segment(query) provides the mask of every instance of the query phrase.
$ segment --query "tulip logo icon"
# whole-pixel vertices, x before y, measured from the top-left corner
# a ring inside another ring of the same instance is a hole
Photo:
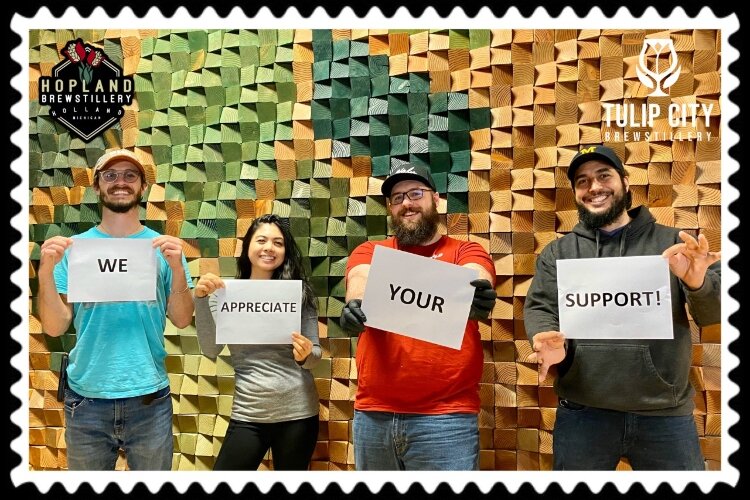
[[[668,38],[662,39],[653,38],[645,40],[639,56],[638,65],[636,68],[637,75],[642,84],[651,89],[655,89],[648,96],[667,96],[663,89],[667,89],[675,83],[679,76],[681,69],[678,65],[677,55],[672,40]],[[651,54],[655,54],[655,62],[653,70],[649,69],[647,62],[647,54],[649,54],[649,48]],[[664,63],[662,63],[662,54],[666,55]]]

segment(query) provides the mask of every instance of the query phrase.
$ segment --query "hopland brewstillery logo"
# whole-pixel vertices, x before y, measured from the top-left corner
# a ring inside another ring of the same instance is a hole
[[[710,118],[714,105],[703,103],[671,102],[667,107],[666,117],[670,127],[680,129],[667,132],[630,130],[620,131],[605,130],[604,141],[680,141],[684,140],[711,141],[712,132],[708,130],[703,131],[698,128],[701,123],[709,130]],[[673,42],[670,38],[645,39],[639,55],[636,73],[641,83],[651,90],[647,97],[669,96],[665,91],[674,85],[678,80],[682,69]],[[653,127],[655,120],[661,118],[663,106],[655,102],[643,103],[639,105],[634,103],[620,104],[602,102],[606,127],[637,128]]]
[[[112,62],[102,50],[85,43],[80,39],[68,42],[61,51],[63,60],[53,67],[49,77],[40,77],[38,86],[40,104],[50,106],[50,115],[68,129],[87,143],[115,124],[123,116],[123,106],[132,104],[134,87],[132,77],[123,75],[123,69]]]

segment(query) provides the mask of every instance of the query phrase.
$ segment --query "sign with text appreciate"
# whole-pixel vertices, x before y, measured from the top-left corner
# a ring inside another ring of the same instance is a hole
[[[557,261],[558,297],[560,330],[568,338],[605,339],[673,339],[673,331],[670,280],[670,273],[667,260],[658,255],[611,258],[567,259]]]
[[[68,302],[156,301],[156,280],[157,274],[156,251],[152,246],[152,239],[124,238],[75,238],[68,255]]]
[[[375,249],[361,307],[367,318],[366,326],[399,334],[456,349],[461,347],[475,289],[469,283],[479,275],[476,270],[377,245]]]
[[[217,290],[216,294],[218,302],[216,318],[216,342],[227,344],[292,344],[292,332],[300,332],[301,324],[301,315],[302,283],[298,280],[273,280],[225,279],[225,288]]]

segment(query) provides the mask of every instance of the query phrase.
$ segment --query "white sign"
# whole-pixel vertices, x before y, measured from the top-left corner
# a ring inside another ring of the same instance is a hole
[[[375,247],[361,308],[367,318],[366,326],[399,334],[456,349],[461,347],[475,289],[469,282],[479,277],[476,270],[381,246]]]
[[[607,339],[673,339],[670,281],[670,273],[667,260],[658,255],[611,258],[566,259],[557,261],[558,298],[560,330],[568,338]]]
[[[300,280],[273,280],[229,279],[224,281],[226,286],[216,292],[218,303],[216,322],[216,342],[226,344],[292,344],[292,332],[301,332],[301,311],[302,285]]]
[[[156,300],[156,282],[157,274],[156,251],[152,246],[152,239],[130,238],[75,238],[68,254],[68,287],[67,302],[74,302],[152,301]]]

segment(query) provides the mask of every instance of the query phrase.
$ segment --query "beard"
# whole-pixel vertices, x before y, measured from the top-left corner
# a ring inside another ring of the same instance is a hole
[[[392,218],[391,222],[394,234],[400,244],[411,246],[417,246],[426,243],[432,239],[438,230],[439,218],[434,202],[430,208],[420,210],[421,216],[416,222],[405,222],[402,217],[407,210],[403,207]]]
[[[140,196],[136,196],[134,192],[134,196],[131,200],[113,201],[105,193],[100,193],[100,201],[102,205],[111,211],[117,213],[126,213],[134,208],[138,207],[140,203]]]
[[[612,203],[607,211],[600,213],[593,213],[587,209],[584,205],[576,201],[576,205],[578,210],[579,221],[591,229],[598,229],[609,225],[619,218],[629,207],[631,200],[631,193],[622,191],[618,196],[617,192],[612,194]]]

